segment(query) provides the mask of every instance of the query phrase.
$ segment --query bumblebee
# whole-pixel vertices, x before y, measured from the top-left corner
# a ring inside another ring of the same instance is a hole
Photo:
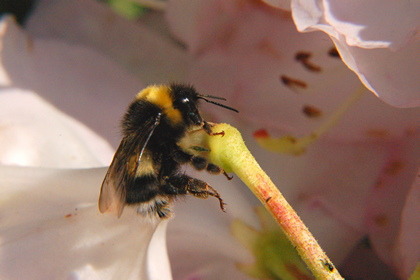
[[[181,165],[188,163],[198,170],[206,170],[212,174],[224,174],[227,178],[231,179],[222,168],[207,161],[204,157],[198,156],[182,148],[179,144],[192,130],[203,129],[208,135],[217,135],[225,133],[213,133],[210,124],[203,120],[198,109],[200,99],[236,112],[237,110],[209,99],[226,100],[223,98],[200,94],[191,86],[179,84],[168,85],[152,85],[141,91],[130,105],[122,120],[122,131],[123,137],[103,181],[99,201],[99,209],[101,213],[111,212],[120,217],[126,204],[137,206],[137,212],[146,216],[165,218],[171,217],[171,205],[176,197],[188,194],[201,198],[216,197],[219,201],[222,211],[225,205],[218,192],[205,182],[180,172]]]

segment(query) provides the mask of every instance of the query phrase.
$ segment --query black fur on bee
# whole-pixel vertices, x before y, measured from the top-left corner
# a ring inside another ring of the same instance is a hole
[[[193,87],[179,84],[155,85],[147,87],[139,93],[129,107],[122,121],[122,129],[123,137],[103,182],[99,202],[100,212],[113,212],[120,217],[126,205],[137,205],[139,214],[168,218],[171,214],[171,203],[176,197],[188,194],[201,198],[215,197],[219,200],[220,208],[224,211],[224,203],[217,191],[204,181],[194,178],[180,172],[181,165],[188,163],[198,170],[205,170],[212,174],[223,174],[229,179],[233,178],[227,175],[221,167],[208,162],[206,158],[194,155],[181,148],[178,144],[184,137],[188,137],[187,132],[194,129],[203,129],[207,134],[222,137],[224,133],[213,133],[210,124],[203,120],[198,110],[198,104],[200,99],[236,112],[238,111],[208,98],[224,100],[223,98],[199,94]]]

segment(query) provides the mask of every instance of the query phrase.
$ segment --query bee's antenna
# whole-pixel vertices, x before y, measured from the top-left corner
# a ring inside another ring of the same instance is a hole
[[[226,99],[221,97],[212,96],[208,95],[199,95],[198,98],[201,99],[205,100],[205,101],[216,105],[233,111],[239,113],[239,111],[235,109],[225,105],[206,99],[206,97],[209,98],[217,99],[226,101]]]
[[[204,99],[205,98],[210,98],[222,100],[226,101],[226,99],[222,97],[220,97],[209,95],[200,95],[198,96]]]

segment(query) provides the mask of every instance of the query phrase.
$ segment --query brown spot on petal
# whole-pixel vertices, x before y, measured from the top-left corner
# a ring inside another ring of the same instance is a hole
[[[313,64],[310,60],[310,56],[311,58],[312,54],[308,52],[300,51],[295,54],[295,60],[302,63],[305,68],[310,71],[315,72],[319,72],[322,70],[321,67],[315,64]]]
[[[340,55],[336,48],[337,47],[333,47],[328,51],[328,55],[335,58],[340,58]]]
[[[384,173],[389,176],[395,176],[399,173],[400,173],[403,168],[404,168],[404,164],[403,162],[398,160],[395,160],[388,163],[384,170]]]
[[[368,129],[365,133],[367,136],[381,139],[385,139],[385,138],[389,137],[389,132],[385,129]]]
[[[373,218],[374,223],[378,226],[380,227],[384,227],[388,225],[389,221],[387,217],[385,215],[381,214],[376,216]]]
[[[305,105],[302,110],[305,115],[310,118],[318,118],[322,116],[322,111],[316,107],[311,105]]]
[[[72,214],[69,214],[65,215],[65,218],[68,218],[72,217]]]
[[[285,86],[287,86],[291,88],[307,88],[307,83],[303,81],[296,79],[294,79],[284,75],[280,76],[280,79]]]
[[[295,58],[298,61],[304,61],[309,59],[312,55],[312,54],[308,52],[301,51],[296,53]]]

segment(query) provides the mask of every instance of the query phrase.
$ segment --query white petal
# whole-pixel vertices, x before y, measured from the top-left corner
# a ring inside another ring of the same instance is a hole
[[[0,163],[6,165],[16,165],[42,167],[67,168],[77,168],[101,166],[108,165],[113,156],[113,150],[107,142],[81,123],[62,113],[32,92],[14,88],[1,88],[0,93],[0,125],[2,133],[0,135]]]
[[[117,64],[106,56],[88,47],[71,44],[58,40],[39,39],[30,37],[9,17],[5,17],[1,22],[0,29],[1,60],[0,73],[6,73],[6,77],[0,77],[0,84],[23,88],[29,88],[66,113],[76,118],[103,136],[115,146],[119,143],[118,122],[124,113],[129,103],[143,87],[140,81],[124,70]]]
[[[120,219],[107,214],[100,214],[97,208],[97,198],[101,182],[106,170],[105,168],[96,169],[74,170],[9,167],[1,166],[0,171],[0,216],[0,278],[5,279],[155,279],[156,275],[147,275],[146,256],[149,244],[156,227],[140,217],[134,209],[128,207]],[[170,275],[167,263],[161,261],[161,272],[165,275]],[[165,260],[167,254],[161,254],[151,261]],[[161,234],[156,243],[164,242]],[[149,250],[155,250],[152,245]]]

